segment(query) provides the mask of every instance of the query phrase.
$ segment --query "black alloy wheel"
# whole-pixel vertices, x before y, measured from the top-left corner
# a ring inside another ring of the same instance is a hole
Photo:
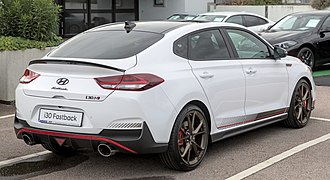
[[[305,47],[301,49],[298,53],[297,57],[303,62],[307,65],[311,67],[312,68],[314,68],[315,64],[315,59],[314,54],[312,50],[306,47]]]
[[[209,129],[207,120],[202,110],[198,107],[194,105],[188,105],[181,111],[176,121],[173,129],[171,135],[168,151],[160,155],[162,162],[168,167],[175,170],[180,170],[187,171],[195,169],[201,162],[205,155],[207,149],[208,143],[209,133]]]
[[[305,126],[308,122],[309,121],[312,109],[312,101],[311,88],[309,84],[304,80],[302,78],[297,84],[295,88],[294,92],[292,96],[289,112],[289,116],[287,120],[284,121],[284,123],[287,127],[296,128],[300,128]]]

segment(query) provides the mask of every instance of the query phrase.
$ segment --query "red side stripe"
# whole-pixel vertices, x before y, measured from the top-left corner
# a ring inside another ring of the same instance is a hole
[[[24,132],[39,134],[46,135],[64,137],[76,139],[82,139],[98,141],[104,141],[110,143],[127,151],[132,153],[136,154],[136,152],[110,139],[109,139],[102,137],[86,135],[82,135],[65,133],[49,131],[33,129],[26,128],[22,128],[22,129],[18,131],[16,135],[18,136],[20,134]]]
[[[288,110],[288,108],[285,108],[283,111],[267,115],[253,119],[240,122],[238,122],[231,124],[220,126],[216,127],[219,128],[225,128],[239,125],[251,122],[256,121],[267,118],[281,114],[286,113]]]

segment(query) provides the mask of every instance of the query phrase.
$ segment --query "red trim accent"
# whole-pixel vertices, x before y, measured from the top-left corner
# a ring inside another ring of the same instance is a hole
[[[271,114],[264,116],[263,116],[253,119],[240,122],[238,122],[231,124],[220,126],[216,127],[219,128],[225,128],[239,125],[251,122],[260,120],[266,118],[274,116],[285,113],[288,111],[288,108],[285,108],[283,112],[279,112]]]
[[[98,141],[104,141],[110,143],[127,151],[132,153],[137,154],[135,151],[128,148],[110,139],[102,137],[87,135],[80,135],[76,134],[64,133],[51,131],[32,129],[26,128],[22,128],[17,132],[16,136],[24,132],[31,133],[46,135],[64,137],[76,139],[82,139]]]

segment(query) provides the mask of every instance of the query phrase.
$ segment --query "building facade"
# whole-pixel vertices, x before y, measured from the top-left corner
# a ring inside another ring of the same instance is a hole
[[[83,31],[99,25],[115,22],[127,21],[150,20],[160,20],[166,18],[172,14],[185,12],[197,14],[200,13],[207,12],[208,3],[213,3],[215,0],[56,0],[56,3],[62,6],[63,10],[60,19],[59,34],[63,36],[72,36]]]

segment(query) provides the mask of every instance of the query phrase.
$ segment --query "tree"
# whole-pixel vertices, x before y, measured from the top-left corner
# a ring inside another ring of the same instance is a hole
[[[330,0],[313,0],[311,4],[311,6],[315,9],[322,10],[330,6]]]

